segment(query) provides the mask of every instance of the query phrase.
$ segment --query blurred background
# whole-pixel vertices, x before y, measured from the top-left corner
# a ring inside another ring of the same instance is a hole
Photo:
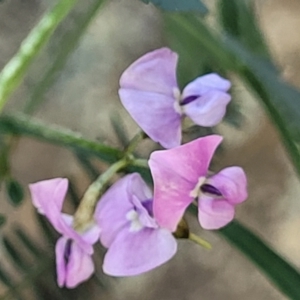
[[[13,176],[25,187],[26,199],[17,207],[8,203],[4,185],[1,190],[1,211],[9,217],[8,222],[0,230],[4,237],[0,246],[0,263],[1,299],[99,299],[188,300],[201,299],[216,300],[285,299],[250,262],[215,233],[200,231],[194,219],[189,218],[192,229],[212,243],[213,249],[208,251],[188,241],[179,241],[179,250],[174,259],[157,269],[138,277],[115,279],[104,275],[101,270],[101,258],[104,250],[99,248],[96,255],[97,271],[93,279],[74,290],[61,290],[56,287],[53,254],[55,234],[47,229],[47,223],[37,218],[28,195],[27,184],[52,177],[67,177],[71,179],[80,197],[92,180],[83,169],[78,156],[66,149],[23,137],[14,146],[13,153],[10,158]],[[137,127],[120,103],[117,93],[120,74],[132,62],[146,52],[168,44],[162,14],[152,5],[147,5],[137,0],[110,0],[101,7],[62,69],[52,70],[55,80],[44,81],[44,88],[37,88],[43,77],[55,63],[66,38],[76,39],[72,32],[80,22],[80,18],[96,5],[94,0],[80,2],[55,33],[46,48],[32,66],[28,74],[8,105],[7,111],[26,111],[46,123],[59,125],[81,133],[85,137],[103,141],[108,144],[119,146],[111,121],[113,115],[121,121],[130,138],[137,132]],[[237,219],[256,231],[271,245],[291,262],[300,268],[300,242],[298,229],[300,225],[300,207],[299,203],[300,185],[275,130],[265,114],[262,107],[237,78],[231,75],[236,125],[229,120],[214,129],[225,136],[224,148],[215,161],[214,170],[231,165],[241,165],[249,177],[249,200],[237,209]],[[273,58],[280,70],[283,78],[296,87],[300,85],[300,42],[298,30],[300,26],[300,2],[296,0],[256,0],[255,12]],[[53,0],[2,0],[0,4],[0,70],[16,52],[21,43],[49,6],[53,5]],[[205,1],[209,9],[208,22],[217,29],[215,1]],[[101,163],[93,162],[99,173],[103,167]],[[75,208],[70,204],[66,209],[70,211]]]

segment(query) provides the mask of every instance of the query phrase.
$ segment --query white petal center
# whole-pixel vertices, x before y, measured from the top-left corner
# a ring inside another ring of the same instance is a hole
[[[189,193],[189,196],[193,198],[197,198],[199,196],[200,192],[200,187],[205,183],[206,179],[206,177],[199,177],[198,181],[196,185],[193,190]]]
[[[126,219],[130,221],[131,221],[130,230],[131,232],[135,232],[139,231],[144,227],[140,220],[138,213],[134,210],[130,210],[126,215]]]

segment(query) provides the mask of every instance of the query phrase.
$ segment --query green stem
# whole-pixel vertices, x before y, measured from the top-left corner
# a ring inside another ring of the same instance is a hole
[[[78,231],[84,231],[87,227],[93,220],[94,211],[97,203],[100,197],[106,189],[108,183],[111,179],[116,173],[131,163],[127,158],[123,158],[112,165],[93,182],[86,191],[74,216],[74,228]]]
[[[137,159],[133,159],[131,163],[131,166],[140,167],[148,169],[149,168],[148,161],[147,159],[143,159],[135,158]]]
[[[6,115],[0,116],[0,132],[8,134],[28,136],[37,138],[41,140],[76,150],[83,151],[95,155],[109,163],[113,163],[120,159],[123,155],[121,151],[115,148],[104,145],[94,141],[83,138],[80,134],[62,128],[57,126],[50,126],[41,122],[33,120],[22,114],[16,114],[14,115]]]
[[[127,155],[133,153],[133,152],[139,143],[146,137],[145,133],[141,131],[142,132],[138,132],[132,139],[129,143],[125,150],[125,155]]]
[[[189,235],[188,239],[205,248],[210,250],[211,248],[212,250],[212,247],[210,243],[193,233],[189,233]]]
[[[10,95],[19,84],[31,63],[46,43],[56,28],[77,2],[77,0],[60,0],[52,9],[45,13],[40,21],[33,29],[22,43],[18,51],[15,55],[6,65],[0,74],[0,113],[2,110]]]

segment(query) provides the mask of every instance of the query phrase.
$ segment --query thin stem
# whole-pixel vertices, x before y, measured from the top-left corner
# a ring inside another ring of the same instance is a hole
[[[144,132],[141,131],[137,133],[132,139],[129,143],[125,150],[125,155],[127,155],[133,153],[133,152],[137,146],[146,136]]]
[[[197,234],[191,233],[189,233],[189,235],[188,239],[205,248],[210,250],[211,248],[212,250],[212,247],[210,243],[196,235]]]
[[[132,160],[130,165],[132,166],[141,167],[148,169],[149,169],[148,161],[147,159],[143,159],[137,158]]]
[[[27,70],[33,60],[41,50],[57,27],[73,7],[78,0],[59,0],[52,9],[45,13],[40,21],[33,29],[22,43],[17,53],[6,65],[0,74],[0,112],[2,111],[4,106],[8,100],[9,95],[13,92],[20,82]]]
[[[74,150],[84,151],[97,156],[101,159],[109,163],[113,163],[119,160],[122,156],[122,152],[115,148],[90,140],[84,138],[78,133],[56,126],[45,124],[27,117],[26,115],[20,114],[16,114],[12,115],[8,115],[0,116],[0,132],[2,133],[34,137],[51,143],[70,148]]]
[[[112,165],[93,182],[86,191],[74,216],[74,228],[78,231],[82,231],[86,229],[86,228],[93,220],[94,211],[97,203],[101,195],[105,190],[108,183],[115,174],[119,171],[127,166],[130,162],[127,158],[123,158]]]

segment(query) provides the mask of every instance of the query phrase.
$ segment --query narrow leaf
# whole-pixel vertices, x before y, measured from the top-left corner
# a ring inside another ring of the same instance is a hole
[[[127,133],[125,129],[125,126],[123,122],[118,113],[113,113],[115,114],[111,115],[110,119],[112,126],[112,127],[119,142],[124,148],[126,147],[129,141],[129,138]]]
[[[265,243],[256,235],[244,226],[236,221],[233,221],[227,226],[217,231],[216,232],[222,236],[231,244],[239,250],[259,268],[276,286],[280,291],[292,299],[299,299],[300,291],[300,273],[290,264]],[[198,217],[198,208],[194,205],[190,205],[188,209],[194,216]]]
[[[264,39],[263,35],[258,25],[254,7],[254,1],[250,0],[219,0],[218,4],[220,13],[220,20],[224,27],[227,32],[228,33],[238,39],[242,44],[255,53],[265,57],[269,57],[269,51]]]
[[[99,175],[99,171],[94,167],[89,158],[85,153],[78,151],[76,151],[75,154],[77,159],[81,165],[87,173],[91,180],[95,180]]]
[[[299,272],[273,250],[269,247],[257,236],[255,234],[239,223],[235,221],[224,228],[218,231],[227,241],[241,251],[245,255],[255,264],[259,267],[262,272],[274,283],[279,290],[291,299],[299,299],[300,291],[300,276]]]
[[[156,6],[166,11],[175,12],[194,12],[199,13],[205,15],[208,11],[208,10],[204,4],[199,0],[141,0],[145,3],[149,3],[150,2]]]
[[[23,188],[19,183],[19,182],[12,178],[5,180],[6,191],[11,203],[15,206],[19,206],[22,202],[24,198],[24,193]]]
[[[14,231],[18,239],[23,245],[26,248],[31,252],[34,256],[39,257],[43,252],[40,247],[36,243],[24,230],[20,228],[16,228]]]
[[[0,214],[0,227],[4,225],[6,222],[6,217],[2,214]]]
[[[1,112],[7,101],[9,96],[19,84],[34,58],[35,58],[46,43],[55,29],[77,2],[77,0],[59,0],[53,8],[47,12],[45,14],[37,25],[32,30],[25,40],[23,41],[17,54],[9,61],[0,74],[0,110]]]
[[[6,249],[6,256],[10,258],[11,261],[16,268],[17,269],[23,271],[25,270],[26,271],[29,266],[29,264],[27,263],[25,258],[22,252],[22,248],[15,246],[11,240],[9,238],[5,237],[3,239],[3,244]]]
[[[86,3],[80,2],[78,9],[76,5],[76,11],[80,15],[74,17],[73,26],[72,30],[69,30],[62,35],[59,42],[58,41],[59,46],[56,50],[55,56],[45,73],[36,86],[28,102],[25,107],[24,112],[30,114],[34,112],[42,102],[45,94],[49,88],[56,80],[60,72],[66,64],[70,56],[76,48],[86,30],[93,19],[97,14],[104,1],[105,0],[93,0],[93,3]],[[88,5],[88,10],[83,8]]]
[[[196,46],[200,53],[204,53],[209,56],[211,62],[228,71],[234,72],[245,82],[260,99],[264,105],[274,124],[277,128],[281,136],[283,142],[290,155],[293,164],[300,177],[300,154],[296,143],[300,138],[300,105],[299,107],[300,92],[283,81],[275,67],[270,61],[263,58],[252,53],[234,38],[229,36],[224,40],[214,34],[198,19],[193,16],[186,16],[178,15],[174,16],[166,15],[166,21],[172,23],[172,28],[180,27]],[[180,36],[178,38],[180,42]]]

